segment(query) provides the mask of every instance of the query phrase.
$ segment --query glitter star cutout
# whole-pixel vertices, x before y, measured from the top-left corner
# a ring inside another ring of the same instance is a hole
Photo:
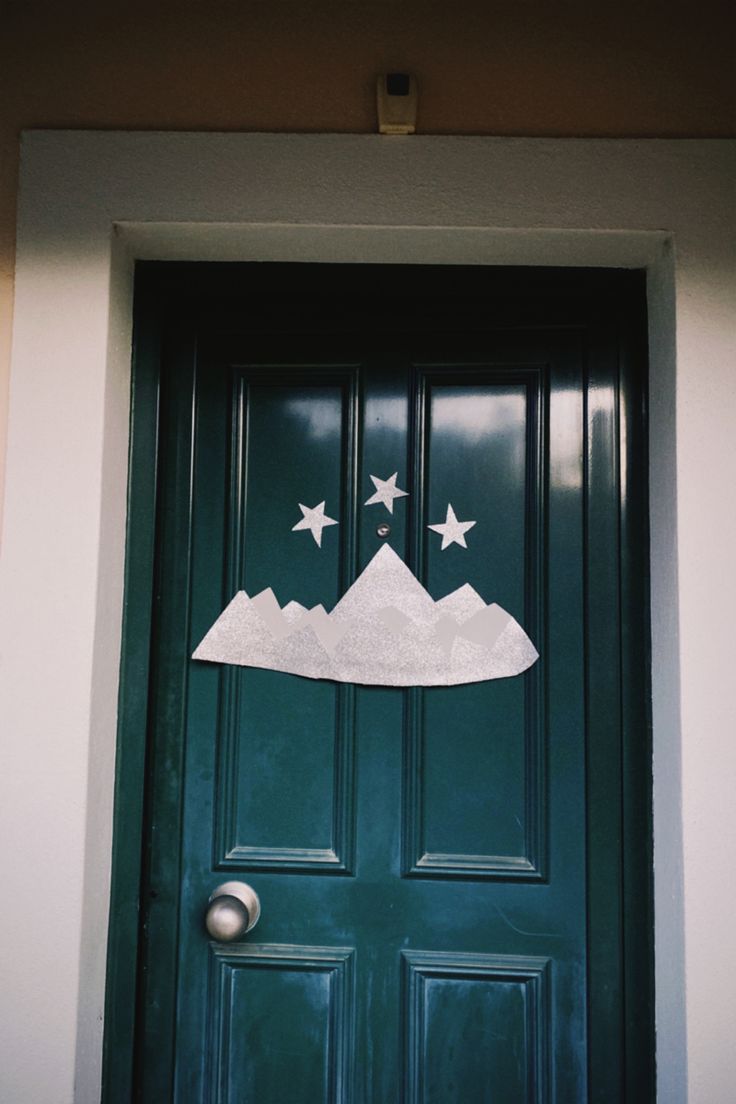
[[[325,501],[323,501],[313,508],[308,508],[299,502],[299,507],[304,517],[292,527],[292,531],[305,530],[310,530],[317,545],[321,548],[322,534],[323,527],[339,524],[336,520],[325,515]]]
[[[391,514],[393,513],[393,500],[399,497],[408,496],[408,492],[401,490],[396,487],[396,483],[398,472],[395,472],[389,479],[385,480],[373,475],[369,475],[376,489],[375,493],[363,504],[368,505],[383,503]]]
[[[448,504],[445,523],[429,525],[428,528],[442,535],[441,552],[455,542],[463,548],[467,548],[464,534],[476,524],[475,520],[462,522],[458,520],[451,504]]]

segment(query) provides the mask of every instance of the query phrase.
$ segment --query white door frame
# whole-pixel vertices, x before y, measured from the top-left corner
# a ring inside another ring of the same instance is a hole
[[[19,902],[44,900],[37,907],[12,909],[0,942],[4,988],[0,1003],[0,1028],[10,1043],[0,1073],[1,1095],[14,1101],[94,1101],[99,1097],[124,551],[132,304],[133,259],[360,261],[645,267],[648,272],[651,376],[650,419],[656,992],[659,1099],[667,1104],[723,1100],[736,1078],[731,984],[723,978],[736,961],[732,891],[722,873],[736,847],[736,815],[731,792],[736,743],[732,674],[736,517],[724,507],[736,481],[736,417],[734,225],[731,194],[736,144],[722,141],[628,141],[349,136],[154,134],[38,131],[23,137],[3,561],[0,583],[3,683],[0,729],[10,737],[0,781],[2,883]]]

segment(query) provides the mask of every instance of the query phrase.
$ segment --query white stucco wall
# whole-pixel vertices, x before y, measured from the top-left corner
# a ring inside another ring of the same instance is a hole
[[[0,935],[0,1099],[19,1104],[94,1102],[99,1092],[125,509],[130,345],[131,258],[300,259],[645,266],[649,269],[652,380],[651,439],[657,1029],[661,1104],[721,1104],[736,1082],[733,987],[736,976],[735,892],[727,876],[736,845],[736,804],[733,800],[736,722],[730,660],[736,611],[736,517],[732,493],[736,475],[736,250],[732,186],[736,144],[716,141],[614,141],[31,132],[23,143],[4,547],[0,578],[1,685],[0,880],[6,901]]]

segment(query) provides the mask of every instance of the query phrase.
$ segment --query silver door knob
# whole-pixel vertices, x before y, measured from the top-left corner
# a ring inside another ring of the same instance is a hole
[[[245,883],[233,881],[224,883],[216,888],[209,899],[205,922],[209,935],[218,942],[233,942],[241,939],[257,924],[260,914],[260,900],[254,889]]]

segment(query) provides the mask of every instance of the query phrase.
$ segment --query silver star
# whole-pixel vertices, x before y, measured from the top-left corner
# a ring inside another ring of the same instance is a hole
[[[464,534],[475,525],[477,521],[458,521],[452,506],[448,504],[445,523],[429,525],[428,528],[443,535],[441,550],[443,551],[453,543],[458,543],[462,548],[467,548]]]
[[[395,472],[389,479],[383,480],[373,475],[369,475],[376,488],[375,492],[363,505],[368,505],[382,503],[386,506],[389,512],[393,514],[393,500],[399,497],[408,496],[408,492],[401,490],[396,487],[396,483],[398,472]]]
[[[338,524],[337,521],[325,515],[324,511],[325,507],[325,501],[323,501],[313,508],[308,508],[299,502],[299,507],[304,517],[292,527],[292,531],[303,530],[310,530],[317,545],[321,548],[322,532],[323,528],[329,526]]]

